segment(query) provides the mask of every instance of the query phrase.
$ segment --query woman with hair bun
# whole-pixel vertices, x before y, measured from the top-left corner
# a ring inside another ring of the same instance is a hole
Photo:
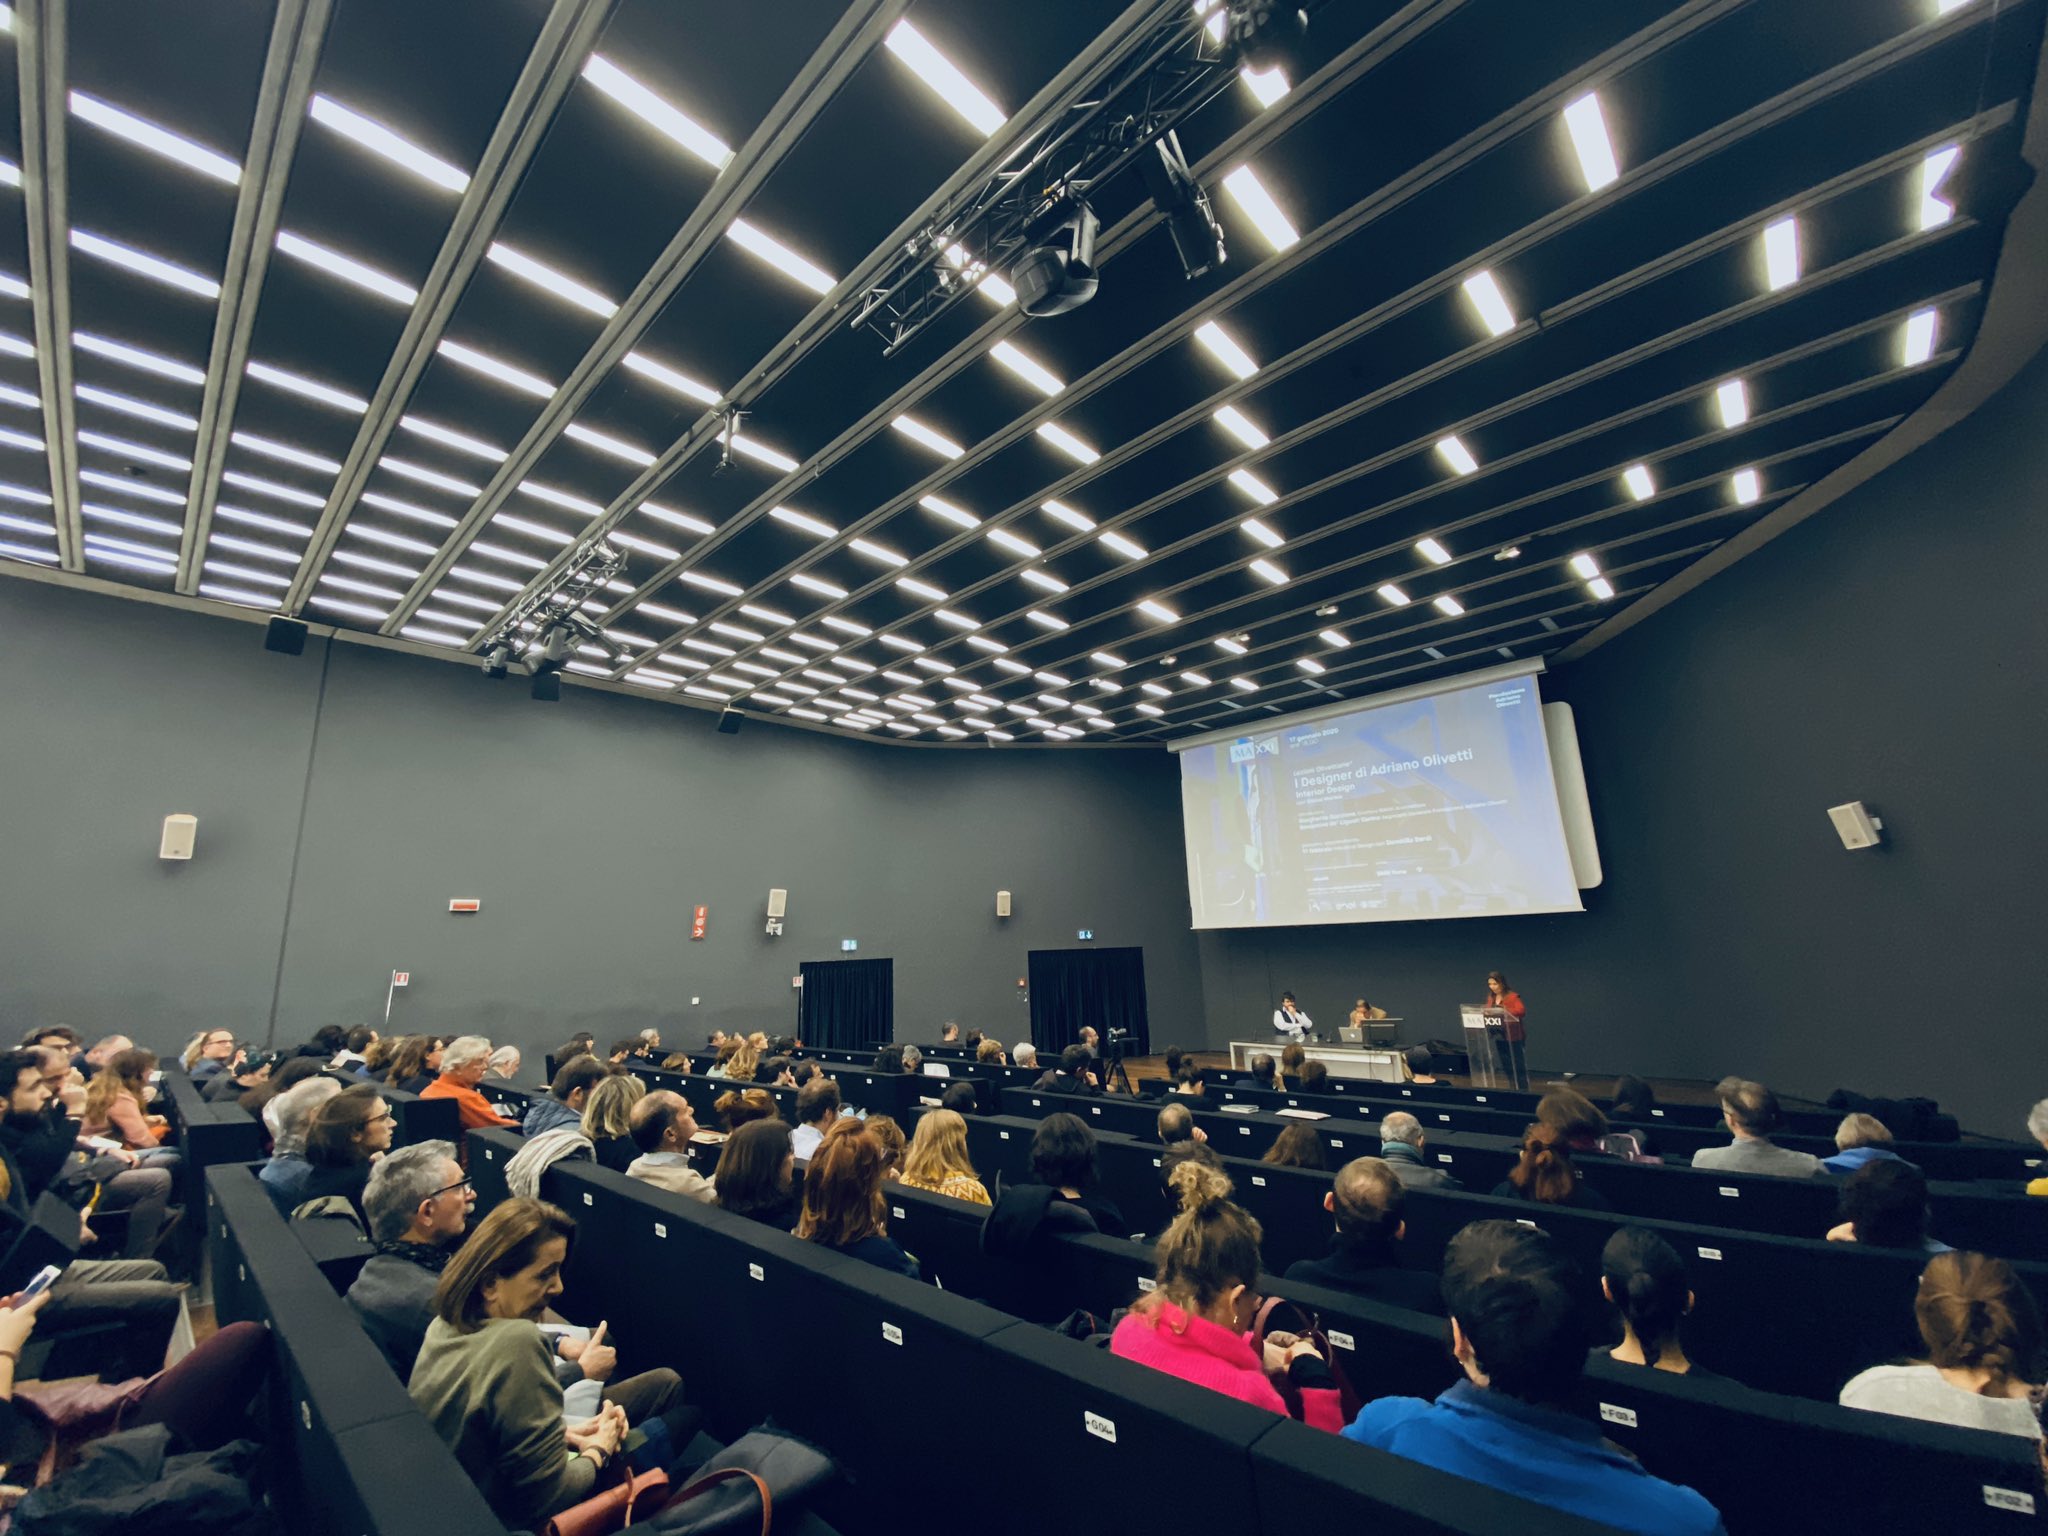
[[[1606,1243],[1601,1258],[1601,1290],[1606,1300],[1615,1308],[1624,1329],[1621,1344],[1597,1352],[1620,1364],[1644,1366],[1696,1380],[1725,1380],[1690,1361],[1680,1339],[1680,1321],[1691,1312],[1695,1300],[1679,1253],[1661,1234],[1644,1227],[1632,1226],[1619,1229]]]
[[[1304,1423],[1334,1433],[1344,1428],[1340,1396],[1328,1366],[1312,1341],[1281,1332],[1269,1333],[1262,1346],[1251,1331],[1260,1303],[1253,1289],[1261,1269],[1259,1221],[1229,1199],[1233,1186],[1223,1170],[1192,1159],[1172,1168],[1168,1183],[1179,1194],[1180,1212],[1157,1242],[1157,1286],[1139,1298],[1115,1329],[1109,1348],[1115,1354],[1285,1416],[1289,1408],[1271,1378],[1284,1378],[1299,1391]]]
[[[1534,1203],[1610,1212],[1613,1204],[1585,1183],[1572,1161],[1570,1145],[1560,1130],[1535,1122],[1527,1127],[1520,1151],[1520,1159],[1504,1181],[1491,1191],[1493,1197],[1518,1199]]]
[[[1948,1252],[1932,1257],[1921,1275],[1915,1305],[1916,1320],[1928,1354],[1926,1360],[1870,1368],[1848,1381],[1838,1399],[1843,1406],[2041,1439],[2039,1400],[2045,1373],[2043,1327],[2038,1307],[2023,1282],[2006,1261],[1974,1252]]]
[[[729,1089],[714,1100],[713,1108],[728,1135],[752,1121],[780,1118],[776,1101],[765,1089],[754,1087],[742,1089]]]

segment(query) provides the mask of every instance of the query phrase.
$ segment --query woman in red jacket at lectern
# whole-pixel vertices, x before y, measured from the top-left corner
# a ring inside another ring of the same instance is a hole
[[[1506,1046],[1506,1066],[1516,1089],[1527,1090],[1529,1086],[1525,1055],[1525,1029],[1526,1005],[1517,993],[1510,988],[1501,972],[1496,970],[1488,973],[1482,1008],[1503,1012],[1503,1040]]]

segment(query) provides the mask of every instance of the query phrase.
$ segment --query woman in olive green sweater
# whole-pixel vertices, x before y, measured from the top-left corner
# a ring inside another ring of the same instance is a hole
[[[627,1414],[617,1403],[607,1403],[597,1417],[580,1426],[566,1426],[552,1349],[537,1322],[556,1295],[574,1224],[561,1209],[535,1200],[511,1199],[488,1215],[445,1269],[435,1295],[435,1311],[409,1382],[410,1394],[503,1521],[513,1529],[532,1529],[591,1494],[600,1470],[618,1452],[628,1431]]]

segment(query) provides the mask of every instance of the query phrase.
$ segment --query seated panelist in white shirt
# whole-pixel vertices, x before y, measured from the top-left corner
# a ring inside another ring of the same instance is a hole
[[[1292,992],[1283,992],[1279,1007],[1275,1009],[1272,1017],[1273,1027],[1278,1038],[1284,1041],[1303,1041],[1313,1028],[1312,1020],[1299,1006]]]

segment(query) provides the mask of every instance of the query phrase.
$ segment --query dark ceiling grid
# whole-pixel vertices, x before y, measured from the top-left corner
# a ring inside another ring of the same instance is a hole
[[[388,447],[406,405],[433,356],[465,287],[484,258],[526,166],[538,151],[557,108],[569,92],[615,4],[615,0],[554,0],[528,61],[473,172],[432,269],[423,280],[402,334],[323,508],[282,607],[296,613],[306,606],[347,519]]]
[[[1464,166],[1445,163],[1469,105],[1496,102],[1477,92],[1421,93],[1397,131],[1354,139],[1408,175],[1438,168],[1388,208],[1332,215],[1332,174],[1351,158],[1329,129],[1362,125],[1359,94],[1259,175],[1304,233],[1286,251],[1250,245],[1264,281],[1184,288],[1131,177],[1100,190],[1100,256],[1125,254],[1093,315],[1035,332],[1023,344],[1064,381],[1046,403],[990,360],[989,344],[1025,327],[1013,306],[991,316],[971,299],[921,340],[932,362],[897,366],[861,355],[876,341],[845,329],[829,301],[777,343],[751,303],[760,276],[740,258],[700,265],[686,303],[652,305],[652,320],[687,338],[719,332],[761,361],[700,373],[745,403],[762,402],[775,446],[782,432],[830,439],[755,495],[760,469],[713,481],[702,451],[715,422],[606,364],[531,462],[558,505],[523,500],[497,554],[463,530],[420,534],[419,520],[454,521],[453,488],[472,510],[491,493],[477,461],[521,440],[533,399],[465,399],[428,357],[449,319],[463,339],[550,333],[566,343],[544,364],[551,380],[594,351],[497,272],[456,284],[398,397],[347,420],[303,391],[248,369],[251,388],[239,389],[245,363],[271,360],[268,332],[292,368],[346,393],[369,394],[365,359],[389,360],[390,309],[361,326],[301,262],[271,263],[268,278],[237,281],[235,252],[247,245],[260,269],[272,242],[246,229],[270,193],[270,226],[285,185],[256,147],[242,164],[239,198],[164,201],[174,177],[101,137],[99,127],[67,138],[64,86],[72,80],[209,144],[266,141],[266,123],[243,135],[256,63],[225,47],[209,60],[228,87],[195,100],[173,70],[135,79],[90,68],[108,40],[98,32],[65,48],[63,0],[29,0],[12,14],[21,89],[24,234],[56,208],[40,248],[25,237],[18,284],[39,332],[33,348],[0,343],[0,403],[43,418],[42,434],[0,432],[0,449],[57,468],[69,457],[69,569],[87,569],[126,519],[178,542],[184,591],[247,605],[263,594],[199,567],[291,553],[253,543],[236,527],[204,526],[218,493],[272,520],[256,538],[311,538],[294,583],[314,605],[449,646],[557,565],[574,527],[636,539],[638,582],[650,555],[665,562],[645,586],[619,583],[606,621],[645,650],[629,665],[627,685],[790,712],[790,723],[961,740],[968,714],[1000,709],[990,739],[1029,744],[1026,729],[1131,745],[1502,657],[1542,657],[1610,618],[1892,429],[1924,400],[1974,339],[1988,265],[2019,173],[2012,130],[2037,46],[2040,6],[1881,0],[1816,19],[1779,0],[1693,0],[1553,84],[1531,120],[1476,148]],[[1231,134],[1249,96],[1232,89],[1182,129],[1235,245],[1252,242],[1215,180],[1254,138],[1263,146],[1311,120],[1314,91],[1335,100],[1368,72],[1343,26],[1317,21],[1316,61],[1342,45],[1352,69],[1318,68],[1277,104]],[[969,130],[898,69],[853,74],[815,130],[829,138],[894,131],[923,169],[893,185],[929,184],[949,142]],[[1069,38],[1041,23],[1028,28],[1029,61],[1004,53],[999,22],[969,0],[915,0],[913,17],[971,76],[1009,101],[1066,54]],[[798,229],[799,185],[830,169],[821,139],[799,143],[776,180],[745,201],[837,272],[871,241],[885,204],[849,203],[830,229]],[[1367,33],[1428,35],[1426,76],[1465,67],[1460,38],[1510,47],[1523,12],[1492,0],[1403,5]],[[558,154],[515,180],[527,203],[500,203],[492,230],[547,257],[550,224],[523,228],[528,209],[578,206],[559,156],[603,150],[573,104],[538,115]],[[72,218],[203,273],[222,271],[224,301],[211,313],[95,258],[69,263]],[[1598,85],[1617,148],[1620,180],[1592,191],[1543,192],[1572,162],[1558,105]],[[48,563],[52,556],[9,542],[57,540],[65,564],[61,495],[0,469],[0,557]],[[404,119],[424,77],[417,55],[357,50],[363,107]],[[380,408],[392,450],[440,478],[436,486],[393,479],[381,441],[360,472],[383,489],[340,506],[343,430],[359,445]],[[375,600],[322,604],[321,570],[345,537],[355,565],[403,540]],[[1290,321],[1340,309],[1350,290],[1332,262],[1363,262],[1370,291],[1399,287],[1412,302],[1305,336]],[[1186,343],[1202,318],[1215,317],[1262,359],[1250,377],[1209,389],[1224,374]],[[1495,269],[1512,310],[1507,330],[1482,340],[1459,286],[1472,270]],[[1582,12],[1539,37],[1550,53],[1520,48],[1521,77],[1551,79],[1597,24]],[[1799,267],[1788,291],[1765,293],[1762,226],[1798,217]],[[1747,361],[1747,419],[1700,431],[1714,412],[1711,361]],[[930,582],[966,605],[1016,581],[999,614],[976,614],[972,636],[939,626]],[[1448,475],[1430,452],[1440,420],[1462,423],[1483,473]],[[1259,427],[1285,429],[1240,452],[1201,418],[1244,401]],[[645,260],[645,241],[613,240],[586,277],[616,291]],[[953,437],[967,451],[932,471],[926,452],[889,427],[900,413]],[[1059,421],[1101,451],[1075,470],[1033,443],[1036,425]],[[708,531],[700,545],[652,515],[638,496],[654,482]],[[1943,187],[1948,221],[1929,226],[1929,152],[1953,144],[1966,148]],[[788,64],[750,57],[721,86],[788,91]],[[148,362],[82,346],[70,334],[98,330],[183,370],[140,380]],[[981,519],[964,537],[918,508],[918,499],[951,494]],[[1268,474],[1271,506],[1235,501],[1227,478],[1240,468]],[[1568,572],[1573,548],[1598,554],[1611,586],[1591,594]],[[789,31],[844,19],[830,0],[793,0]],[[829,541],[766,516],[782,504],[813,512],[835,526]],[[1093,521],[1082,535],[1038,506],[1063,492]],[[114,579],[163,592],[166,551]],[[854,539],[895,546],[904,561],[878,579]],[[1237,531],[1250,515],[1274,518],[1278,547],[1255,549]],[[1690,146],[1705,195],[1687,200],[1671,155]],[[1143,542],[1135,560],[1120,564],[1097,536],[1130,529]],[[1411,613],[1376,604],[1377,581],[1398,580],[1415,594]],[[1523,153],[1487,157],[1520,133],[1547,135],[1532,170]],[[742,589],[731,599],[676,577],[707,567]],[[292,179],[301,188],[335,140],[304,145]],[[1134,610],[1145,596],[1170,598],[1181,611],[1157,624]],[[650,0],[617,0],[651,28],[669,24]],[[1644,465],[1654,491],[1621,494],[1624,469]],[[1015,499],[1049,462],[1064,472],[1037,496]],[[670,459],[643,466],[638,443],[674,440]],[[1212,632],[1247,631],[1238,655],[1212,649]],[[1110,674],[1078,659],[1100,647],[1123,654]],[[430,557],[467,585],[412,577]],[[1268,587],[1247,573],[1269,555],[1286,568]],[[1415,282],[1445,254],[1465,247],[1481,253]],[[305,95],[269,129],[296,137]],[[823,600],[778,588],[816,572]],[[1763,472],[1762,493],[1734,485],[1733,466]],[[754,21],[731,20],[724,41],[744,48]],[[283,13],[323,12],[332,0],[284,0]],[[1415,540],[1426,535],[1450,547],[1421,565]],[[28,51],[55,42],[59,58],[32,71]],[[537,23],[546,0],[501,0]],[[429,303],[403,305],[408,343]],[[1490,246],[1478,212],[1514,232]],[[1492,564],[1498,545],[1520,546],[1519,563]],[[39,131],[55,172],[32,166]],[[1058,572],[1050,598],[1025,579]],[[651,197],[646,234],[670,215]],[[1785,107],[1770,123],[1744,121],[1774,103]],[[1350,637],[1321,642],[1318,626],[1336,624]],[[866,381],[864,397],[821,375]],[[336,324],[301,326],[301,316],[331,312]],[[689,48],[724,57],[687,27]],[[471,23],[429,21],[450,39]],[[589,47],[564,50],[578,73]]]
[[[84,571],[70,313],[65,92],[68,12],[65,0],[21,0],[13,24],[22,114],[22,175],[29,257],[27,279],[31,288],[45,447],[59,562],[65,571]]]
[[[973,152],[951,179],[899,226],[898,235],[849,274],[776,347],[727,390],[727,399],[743,403],[756,398],[845,322],[845,300],[866,290],[875,274],[893,260],[898,245],[931,219],[933,208],[977,183],[1005,160],[1030,120],[1065,112],[1079,95],[1095,61],[1156,14],[1175,9],[1170,0],[1138,0],[1109,28],[1093,39],[1043,91]],[[649,497],[659,494],[669,480],[717,435],[718,417],[708,412],[674,443],[584,532],[586,537],[609,530]],[[730,521],[692,546],[683,561],[692,563],[739,531]],[[655,581],[656,585],[674,572],[665,571]],[[623,603],[612,617],[624,616]]]
[[[457,524],[440,553],[430,561],[382,626],[387,634],[403,628],[477,534],[503,507],[512,490],[526,477],[670,299],[778,165],[789,145],[802,136],[863,56],[907,6],[909,0],[867,0],[852,7],[822,43],[791,86],[714,181],[662,253]]]
[[[1651,166],[1642,168],[1630,173],[1629,189],[1632,189],[1642,184],[1633,178],[1640,172],[1648,173],[1648,179],[1655,179],[1656,174],[1665,173],[1679,165],[1687,162],[1682,156],[1664,156],[1661,163],[1653,162]],[[1783,104],[1767,104],[1762,109],[1752,109],[1751,113],[1745,115],[1753,125],[1761,126],[1773,120],[1777,114],[1770,109]],[[1552,90],[1536,103],[1533,110],[1538,115],[1543,115],[1548,110],[1554,110],[1555,105],[1564,98],[1565,93]],[[894,580],[893,575],[873,584],[846,601],[843,606],[849,606],[865,597],[870,597]],[[1227,289],[1223,294],[1213,295],[1204,307],[1219,311],[1228,307],[1228,301],[1232,296]],[[1487,129],[1479,130],[1473,137],[1489,145],[1493,142],[1497,142],[1499,134],[1487,131],[1495,126],[1489,124]],[[1080,481],[1075,477],[1071,477],[1059,485],[1049,489],[1049,494],[1058,495]],[[1560,211],[1568,216],[1574,210],[1580,210],[1580,206],[1591,199],[1576,199]],[[1589,78],[1606,66],[1607,60],[1598,60],[1585,72]],[[921,482],[910,494],[900,500],[906,504],[912,497],[926,490],[926,482]],[[1069,402],[1082,391],[1071,386],[1061,399]],[[1021,515],[1033,504],[1030,502],[1020,503],[1018,508],[1013,510],[1014,515]],[[1459,271],[1468,271],[1472,266],[1482,264],[1477,262],[1463,264]],[[945,549],[956,548],[967,541],[957,539]],[[1267,261],[1256,271],[1263,272],[1274,264]],[[948,466],[954,476],[959,473],[959,465]],[[1613,192],[1618,196],[1624,188],[1616,187]],[[1224,469],[1225,473],[1232,466],[1226,465]],[[998,519],[989,519],[990,523],[995,523]],[[835,611],[831,607],[824,611]],[[1091,466],[1091,471],[1099,466]],[[891,511],[898,509],[892,506]]]
[[[856,447],[880,433],[895,416],[982,357],[993,343],[1023,330],[1027,318],[1007,307],[834,441],[826,451],[751,504],[746,515],[753,517],[791,496]],[[1055,400],[1040,401],[999,434],[969,447],[963,458],[933,470],[912,487],[840,529],[843,539],[861,536],[945,486],[996,453],[1030,439],[1039,423],[1049,421],[1121,373],[1113,358],[1067,386]],[[1328,74],[1349,84],[1394,54],[1412,36],[1457,7],[1446,5],[1411,5],[1386,26],[1371,33],[1330,63]],[[1300,103],[1287,111],[1267,110],[1194,166],[1199,175],[1210,176],[1230,160],[1256,153],[1302,122],[1332,94],[1309,80],[1299,89]],[[1106,268],[1160,223],[1147,204],[1098,240],[1098,262]],[[827,557],[839,545],[836,540],[811,550],[756,586],[772,587]],[[1152,356],[1193,329],[1183,316],[1172,327],[1146,339]],[[923,557],[932,560],[972,545],[981,533],[944,542]],[[698,551],[644,583],[640,596],[673,577]],[[1282,272],[1293,265],[1292,252],[1255,267],[1248,279],[1273,267]],[[1229,290],[1207,297],[1203,308],[1222,308]],[[894,577],[879,580],[865,591],[869,596],[886,588]],[[984,519],[983,528],[1001,525],[1002,518]],[[838,610],[828,605],[811,617]]]

